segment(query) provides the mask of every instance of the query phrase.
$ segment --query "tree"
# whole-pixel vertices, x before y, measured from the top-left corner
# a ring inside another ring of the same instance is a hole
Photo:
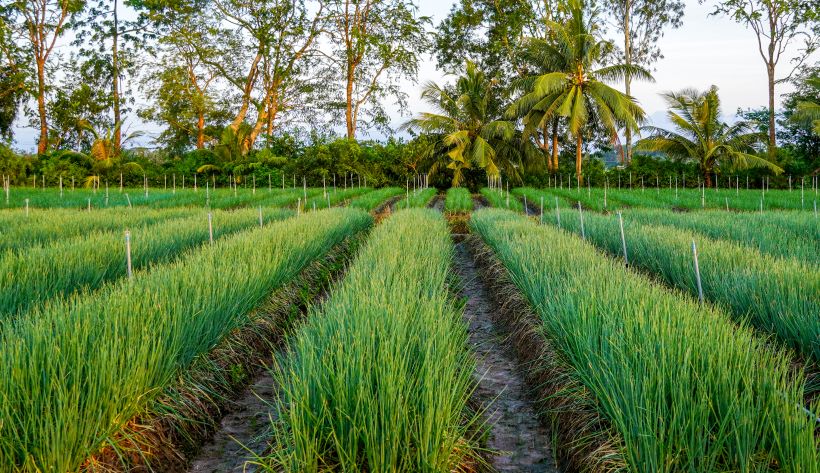
[[[439,67],[453,73],[462,69],[466,58],[474,62],[490,77],[498,78],[527,74],[526,66],[519,61],[518,48],[524,38],[534,38],[547,39],[548,31],[546,23],[552,21],[562,22],[566,12],[566,2],[559,0],[530,0],[501,2],[496,0],[462,0],[453,6],[448,16],[440,23],[436,37],[436,55]]]
[[[663,57],[658,44],[659,39],[663,36],[665,27],[677,28],[681,26],[685,6],[683,0],[603,0],[603,6],[609,12],[611,21],[623,37],[622,48],[619,55],[621,62],[627,66],[637,65],[648,68],[655,62]],[[625,131],[625,147],[622,158],[625,163],[629,163],[632,156],[632,130],[628,128]],[[626,94],[631,96],[631,85],[633,77],[627,69],[624,76],[624,90]]]
[[[805,121],[811,121],[814,133],[820,136],[820,100],[816,99],[820,96],[820,77],[816,76],[806,79],[806,85],[814,90],[814,99],[807,98],[798,102],[796,112],[793,116],[794,120]]]
[[[80,55],[90,60],[106,65],[105,74],[112,117],[109,123],[123,123],[123,113],[127,112],[124,104],[134,99],[123,93],[122,81],[125,75],[136,75],[136,63],[134,59],[137,55],[137,48],[141,45],[145,46],[152,35],[146,32],[145,17],[139,16],[134,20],[125,20],[121,19],[120,0],[94,0],[89,2],[83,14],[73,25],[76,36],[73,43],[79,50]],[[122,140],[122,127],[113,127],[114,133],[113,140],[117,148],[121,148]],[[124,7],[141,6],[141,0],[124,0]]]
[[[497,179],[502,168],[509,174],[517,175],[517,169],[509,154],[499,155],[497,149],[502,142],[513,138],[515,131],[513,123],[491,117],[494,84],[474,63],[467,61],[465,75],[459,77],[452,92],[432,82],[428,82],[423,89],[421,98],[437,111],[423,113],[406,123],[402,128],[417,130],[430,134],[439,134],[449,160],[447,167],[453,171],[453,186],[460,186],[463,181],[465,171],[475,166],[485,169],[488,176]]]
[[[402,109],[405,105],[406,94],[402,92],[398,80],[402,78],[416,78],[420,55],[430,47],[425,27],[429,22],[429,18],[417,16],[417,6],[410,0],[333,0],[330,4],[330,40],[337,46],[333,52],[327,56],[336,70],[341,73],[344,89],[345,124],[348,139],[355,139],[359,125],[374,125],[387,128],[387,117],[380,101],[392,96]],[[365,114],[372,120],[365,121]]]
[[[223,90],[221,100],[216,96],[220,71],[208,64],[220,62],[219,50],[208,46],[207,29],[202,21],[192,18],[183,24],[176,26],[173,31],[159,38],[155,49],[159,58],[151,68],[151,72],[144,77],[142,87],[151,103],[139,111],[141,118],[165,124],[166,128],[159,137],[174,153],[181,153],[193,146],[197,149],[203,149],[207,140],[211,140],[232,117],[228,102],[237,97]],[[195,49],[191,44],[199,44]]]
[[[328,13],[326,0],[315,0],[307,3],[303,0],[192,0],[172,3],[160,2],[148,6],[148,13],[156,27],[164,31],[164,35],[194,52],[199,68],[213,71],[220,82],[239,93],[239,105],[229,126],[236,136],[242,136],[241,151],[244,155],[250,150],[263,131],[272,132],[280,115],[286,112],[304,111],[300,107],[306,103],[300,96],[328,82],[319,69],[314,67],[318,52],[318,39],[325,30]],[[239,130],[249,117],[254,120],[248,133]]]
[[[820,45],[820,28],[817,23],[820,19],[820,0],[724,0],[716,5],[713,14],[723,14],[751,28],[756,35],[758,50],[766,68],[767,75],[769,116],[768,147],[769,159],[773,161],[776,155],[775,100],[776,85],[789,80],[794,73]],[[792,60],[793,66],[790,73],[781,78],[777,78],[777,67],[787,55],[789,46],[801,38],[805,41],[803,47]]]
[[[30,60],[27,56],[27,51],[20,47],[21,42],[17,40],[9,18],[10,10],[0,5],[0,138],[4,138],[10,142],[12,138],[12,127],[18,113],[19,107],[28,92],[26,79],[30,74]]]
[[[85,6],[85,2],[81,0],[14,0],[2,7],[4,15],[8,22],[8,27],[14,30],[13,35],[26,43],[26,47],[31,53],[31,58],[34,63],[36,75],[34,93],[37,103],[37,113],[39,124],[40,135],[38,143],[38,152],[43,153],[49,148],[48,132],[49,132],[46,104],[47,100],[46,96],[49,86],[49,81],[46,68],[55,46],[57,40],[65,31],[66,27]]]
[[[753,167],[765,167],[777,173],[783,172],[781,168],[764,158],[754,155],[755,150],[754,145],[760,142],[764,135],[755,130],[752,122],[740,121],[731,125],[720,121],[721,111],[717,87],[713,86],[704,93],[690,88],[679,92],[668,92],[663,95],[669,106],[667,117],[676,126],[676,132],[650,126],[641,128],[651,135],[639,141],[636,150],[664,153],[671,158],[695,162],[699,167],[707,187],[712,185],[711,177],[716,167],[724,165],[733,165],[740,168]]]
[[[570,19],[564,24],[550,22],[549,26],[554,37],[553,41],[534,40],[530,42],[531,53],[539,56],[546,67],[555,70],[527,79],[528,92],[513,102],[508,111],[509,116],[523,116],[526,130],[543,129],[555,118],[566,118],[569,132],[576,139],[576,172],[579,182],[583,181],[582,170],[584,129],[591,123],[598,124],[615,136],[620,128],[636,130],[644,117],[644,113],[633,98],[607,85],[601,81],[622,79],[627,73],[636,78],[651,80],[649,72],[636,65],[617,64],[600,67],[605,55],[612,47],[611,43],[597,38],[599,28],[594,22],[587,22],[583,2],[574,0],[569,3]]]

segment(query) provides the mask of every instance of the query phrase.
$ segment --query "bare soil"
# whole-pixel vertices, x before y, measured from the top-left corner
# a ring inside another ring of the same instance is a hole
[[[477,359],[477,367],[474,375],[479,383],[473,398],[486,410],[485,417],[489,432],[486,447],[492,451],[487,454],[487,460],[491,467],[500,472],[559,472],[552,454],[552,444],[550,434],[540,421],[534,404],[530,398],[521,369],[506,337],[495,325],[491,315],[495,305],[478,273],[474,260],[464,243],[456,243],[454,269],[462,281],[462,294],[466,299],[464,317],[469,325],[469,340]]]
[[[270,437],[269,431],[273,409],[269,402],[276,397],[275,383],[268,370],[261,370],[252,385],[248,386],[234,402],[232,411],[223,418],[218,429],[211,440],[203,446],[197,457],[193,460],[188,471],[194,473],[248,472],[257,471],[253,466],[246,463],[253,460],[255,455],[261,455],[267,447],[267,441]]]

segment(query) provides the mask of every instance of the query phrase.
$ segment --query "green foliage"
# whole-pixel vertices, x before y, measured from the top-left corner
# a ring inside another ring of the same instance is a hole
[[[791,259],[775,258],[748,247],[731,242],[709,238],[705,235],[655,222],[645,225],[632,221],[628,217],[624,219],[625,236],[629,263],[658,276],[668,284],[697,296],[698,291],[692,265],[691,245],[694,240],[697,244],[704,297],[727,309],[740,324],[748,320],[761,331],[774,333],[780,340],[806,357],[820,360],[820,347],[817,343],[820,331],[816,316],[820,311],[820,302],[811,295],[820,293],[820,274],[814,266]],[[583,216],[586,239],[615,255],[623,255],[618,219],[615,215],[603,216],[587,212]],[[561,228],[580,234],[580,218],[577,212],[561,213]],[[551,214],[545,221],[558,224]],[[814,216],[805,215],[806,220]]]
[[[20,315],[54,297],[65,296],[78,292],[97,289],[106,283],[125,277],[126,252],[122,230],[121,231],[87,232],[78,238],[68,239],[40,247],[28,247],[24,251],[0,253],[0,318]],[[130,227],[133,269],[137,270],[172,260],[184,252],[209,241],[208,217],[203,210],[187,218],[168,219],[149,225]],[[244,209],[231,212],[213,211],[213,237],[217,239],[258,225],[258,209]],[[291,216],[294,212],[278,209],[264,211],[263,221],[280,220]]]
[[[680,92],[669,92],[663,95],[669,105],[668,118],[676,128],[676,132],[650,126],[643,128],[650,136],[639,141],[636,149],[663,153],[674,159],[688,160],[698,164],[707,186],[712,186],[712,175],[717,168],[724,168],[731,165],[742,169],[748,167],[766,167],[778,174],[783,170],[773,163],[752,153],[756,151],[754,146],[762,140],[761,134],[752,131],[750,122],[740,121],[732,125],[720,121],[721,114],[720,101],[716,87],[712,86],[707,92],[699,92],[693,89],[686,89]]]
[[[248,313],[274,290],[289,282],[304,268],[347,237],[369,227],[373,220],[364,212],[345,208],[314,213],[244,232],[195,251],[174,263],[160,265],[146,272],[138,272],[130,283],[110,284],[96,294],[57,302],[12,324],[4,324],[0,333],[0,398],[0,417],[5,420],[0,435],[0,469],[9,471],[78,470],[89,455],[105,445],[167,387],[176,379],[177,375],[236,328],[248,322]]]
[[[613,47],[611,43],[601,39],[600,25],[586,15],[584,0],[569,1],[569,18],[565,23],[547,22],[550,34],[549,39],[530,38],[524,45],[525,57],[538,66],[536,74],[527,77],[519,83],[525,94],[515,100],[507,111],[508,117],[519,117],[523,119],[525,136],[531,136],[550,127],[557,118],[565,120],[569,132],[576,140],[576,175],[582,180],[582,145],[586,129],[589,123],[599,124],[610,136],[616,136],[619,129],[625,128],[636,131],[645,113],[633,98],[605,84],[605,81],[621,80],[626,76],[637,79],[652,80],[650,73],[640,66],[620,64],[604,64],[607,56]]]
[[[776,467],[785,471],[814,471],[819,460],[814,435],[815,420],[801,410],[804,378],[792,374],[789,355],[774,351],[743,324],[734,324],[726,313],[677,294],[626,268],[620,262],[599,253],[576,237],[547,226],[540,226],[508,211],[484,210],[474,213],[470,225],[494,251],[543,324],[536,329],[557,349],[551,363],[569,367],[563,382],[570,386],[557,395],[568,398],[562,406],[563,413],[579,405],[592,406],[613,430],[603,432],[619,449],[608,456],[608,461],[623,462],[625,470],[650,473],[684,471],[757,471]],[[605,232],[619,240],[617,229]]]
[[[473,371],[475,362],[469,350],[466,327],[447,287],[453,248],[447,227],[441,215],[431,210],[399,211],[376,229],[328,301],[312,311],[307,324],[290,343],[290,351],[277,362],[274,374],[282,393],[276,401],[273,447],[261,463],[269,471],[322,471],[326,470],[404,472],[429,471],[454,472],[477,456],[476,445],[468,429],[475,424],[466,405],[474,388]]]
[[[455,187],[447,190],[445,204],[445,211],[453,213],[462,213],[471,212],[473,209],[472,195],[468,189]]]
[[[367,211],[372,211],[388,200],[403,194],[404,190],[398,187],[388,187],[371,192],[355,198],[351,200],[348,206],[350,207],[357,208]]]
[[[497,105],[492,103],[495,98],[495,85],[474,63],[467,61],[465,74],[459,77],[453,92],[432,82],[426,84],[422,92],[422,99],[434,108],[434,112],[423,113],[405,124],[405,128],[439,136],[448,159],[446,163],[438,164],[431,168],[432,174],[445,166],[453,174],[452,185],[457,188],[464,182],[465,171],[475,166],[484,169],[487,175],[496,179],[502,171],[520,179],[517,168],[521,161],[520,156],[513,150],[501,147],[503,142],[512,140],[515,133],[515,128],[512,122],[497,119],[494,115]]]

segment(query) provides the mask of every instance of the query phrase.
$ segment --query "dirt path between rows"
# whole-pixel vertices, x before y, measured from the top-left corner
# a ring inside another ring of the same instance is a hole
[[[478,361],[474,375],[479,382],[474,397],[483,406],[489,406],[485,418],[490,429],[486,447],[498,453],[487,458],[490,465],[499,472],[559,472],[552,454],[551,438],[548,431],[539,421],[535,408],[528,395],[525,382],[514,354],[504,335],[497,330],[492,320],[491,314],[495,307],[482,280],[478,275],[474,260],[464,243],[456,243],[454,269],[463,283],[462,295],[466,298],[464,317],[469,326],[469,341]]]
[[[246,472],[257,471],[251,464],[246,467],[246,462],[253,460],[253,454],[262,454],[266,448],[269,437],[270,419],[273,409],[264,399],[271,400],[275,398],[274,381],[268,370],[264,369],[249,387],[247,387],[235,402],[235,408],[221,420],[219,429],[211,440],[204,446],[192,463],[188,471],[197,473]]]

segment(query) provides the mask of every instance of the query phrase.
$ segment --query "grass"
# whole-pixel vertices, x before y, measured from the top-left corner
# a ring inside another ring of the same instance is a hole
[[[331,188],[326,191],[321,191],[314,197],[308,199],[307,204],[302,207],[310,212],[314,209],[314,205],[317,210],[340,204],[355,198],[372,192],[372,189],[367,187],[353,187],[346,189],[339,189],[335,190]]]
[[[191,209],[178,209],[164,210],[142,209],[138,211],[125,208],[114,208],[89,212],[81,212],[71,209],[31,209],[28,216],[21,210],[0,211],[0,250],[19,250],[32,246],[43,245],[76,237],[99,231],[123,230],[126,226],[134,228],[150,225],[172,219],[191,216],[195,211]]]
[[[193,361],[210,350],[233,329],[245,323],[252,308],[343,239],[370,226],[373,220],[365,212],[349,209],[334,209],[313,213],[240,233],[198,250],[181,259],[138,275],[131,283],[111,284],[92,296],[78,297],[48,305],[34,316],[3,326],[0,332],[0,409],[0,471],[78,471],[84,460],[109,442]]]
[[[406,196],[397,202],[393,207],[397,210],[402,209],[426,207],[437,193],[437,189],[433,188],[425,188],[412,191],[405,191]]]
[[[632,209],[624,213],[628,219],[647,225],[667,225],[700,233],[711,238],[732,241],[758,250],[762,253],[781,258],[791,258],[809,265],[820,266],[820,236],[811,234],[806,224],[815,222],[814,229],[820,229],[820,224],[816,224],[813,215],[797,212],[792,212],[786,216],[777,215],[772,212],[766,212],[762,215],[758,213],[729,213],[718,211],[708,211],[680,213],[662,210],[642,209]]]
[[[0,256],[0,318],[21,314],[51,298],[99,288],[103,284],[126,276],[126,253],[123,233],[119,231],[93,232],[80,237],[52,243],[46,246],[29,248],[21,252],[6,252]],[[207,213],[201,211],[192,217],[168,220],[164,222],[131,229],[132,264],[134,271],[168,261],[189,249],[209,241]],[[231,212],[213,211],[213,235],[215,240],[258,224],[258,209],[246,209]],[[292,215],[293,211],[280,209],[264,209],[263,221],[281,220]]]
[[[729,241],[714,239],[692,231],[654,223],[643,225],[629,218],[629,214],[623,219],[629,264],[656,275],[668,284],[683,290],[697,297],[698,292],[694,270],[691,246],[694,240],[697,244],[704,297],[728,309],[740,324],[747,320],[762,331],[771,333],[806,357],[820,360],[820,323],[818,317],[820,313],[820,273],[816,266],[804,264],[796,260],[773,257],[746,246]],[[623,254],[618,218],[614,215],[604,216],[587,212],[583,216],[586,239],[615,256]],[[561,228],[580,234],[580,218],[577,212],[561,212]],[[557,224],[555,215],[549,214],[544,217],[545,222]]]
[[[523,212],[524,210],[522,202],[517,198],[509,193],[499,189],[482,188],[480,191],[481,195],[486,199],[490,206],[500,208],[508,209],[516,211]]]
[[[358,197],[353,198],[350,202],[349,207],[358,208],[369,212],[374,210],[388,200],[403,194],[404,190],[398,187],[388,187],[386,188],[382,188]]]
[[[612,428],[619,455],[628,471],[645,472],[708,471],[816,471],[819,460],[813,420],[801,410],[803,379],[791,373],[789,354],[771,350],[750,329],[733,324],[721,310],[703,306],[624,268],[616,260],[603,256],[585,242],[549,226],[542,226],[507,211],[489,209],[474,213],[471,226],[495,252],[541,320],[544,334],[557,348],[560,361],[571,368],[569,375],[578,385],[578,391],[558,393],[568,398],[562,409],[573,409],[573,402],[580,402],[579,393],[591,393],[596,408]]]
[[[448,189],[445,202],[445,211],[453,213],[467,213],[473,211],[473,204],[472,197],[468,189],[465,188],[456,187]]]
[[[274,375],[281,390],[274,427],[274,448],[260,463],[269,471],[390,471],[394,472],[455,471],[476,454],[466,427],[472,417],[465,407],[473,388],[474,361],[467,347],[467,330],[447,288],[453,249],[444,219],[431,209],[401,210],[375,230],[344,278],[324,305],[313,310],[307,324],[291,342],[289,354],[279,360]]]

